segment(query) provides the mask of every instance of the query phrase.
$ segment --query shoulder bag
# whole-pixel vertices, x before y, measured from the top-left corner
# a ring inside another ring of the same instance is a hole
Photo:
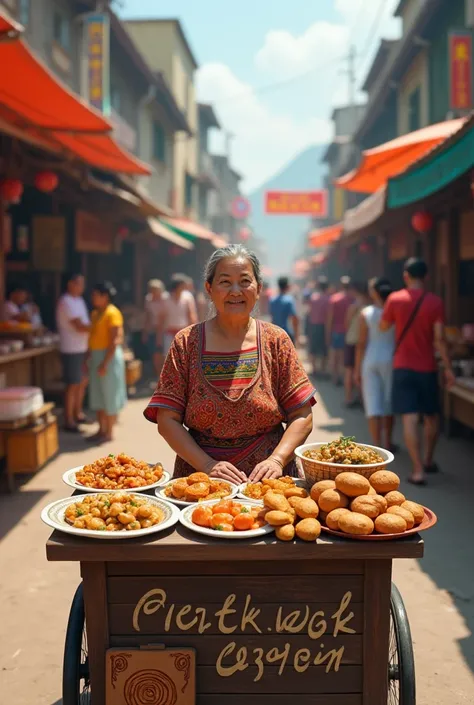
[[[396,343],[394,353],[396,353],[416,318],[417,315],[426,296],[426,292],[424,292],[416,304],[411,314]]]

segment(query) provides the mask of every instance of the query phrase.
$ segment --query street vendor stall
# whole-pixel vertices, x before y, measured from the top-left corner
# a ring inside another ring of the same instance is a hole
[[[54,344],[45,346],[28,348],[0,355],[0,377],[3,386],[34,386],[45,389],[60,376],[60,361],[58,349]]]

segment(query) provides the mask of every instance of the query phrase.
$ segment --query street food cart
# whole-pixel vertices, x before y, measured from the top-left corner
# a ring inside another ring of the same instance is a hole
[[[80,561],[82,581],[73,600],[67,632],[64,661],[63,705],[91,702],[95,705],[182,705],[288,705],[296,695],[298,705],[415,705],[413,652],[408,621],[400,595],[391,582],[393,558],[421,558],[424,545],[418,534],[402,540],[377,542],[345,540],[324,534],[315,543],[279,542],[272,533],[258,540],[228,541],[203,537],[179,525],[163,534],[128,540],[88,540],[54,531],[46,546],[49,561]],[[134,684],[118,696],[118,685],[138,652],[149,665],[150,654],[169,654],[180,671],[179,688],[158,678],[161,672],[145,667],[134,674]]]

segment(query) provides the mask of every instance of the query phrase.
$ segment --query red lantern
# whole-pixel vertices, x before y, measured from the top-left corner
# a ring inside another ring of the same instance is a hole
[[[429,212],[425,211],[420,211],[413,214],[411,221],[412,226],[415,231],[421,234],[426,234],[432,229],[433,225],[433,217]]]
[[[54,191],[57,187],[59,182],[58,176],[54,172],[48,171],[44,171],[36,173],[34,181],[35,187],[40,191],[44,193],[50,193]]]
[[[20,180],[16,179],[5,178],[0,180],[0,198],[6,202],[15,204],[19,203],[23,194],[24,188],[22,183]]]

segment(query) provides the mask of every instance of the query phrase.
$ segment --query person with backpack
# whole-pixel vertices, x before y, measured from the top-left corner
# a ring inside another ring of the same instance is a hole
[[[380,325],[382,332],[395,326],[395,343],[392,397],[392,409],[394,414],[402,416],[404,438],[413,466],[413,472],[409,480],[412,484],[425,485],[425,473],[434,473],[439,470],[433,459],[439,428],[439,400],[436,352],[438,353],[444,368],[445,382],[448,388],[454,384],[455,380],[448,354],[444,330],[445,319],[443,302],[438,296],[425,290],[425,282],[428,271],[426,263],[422,259],[410,258],[404,265],[404,280],[406,288],[391,294],[386,301]],[[422,456],[418,430],[419,415],[423,415],[424,447]]]

